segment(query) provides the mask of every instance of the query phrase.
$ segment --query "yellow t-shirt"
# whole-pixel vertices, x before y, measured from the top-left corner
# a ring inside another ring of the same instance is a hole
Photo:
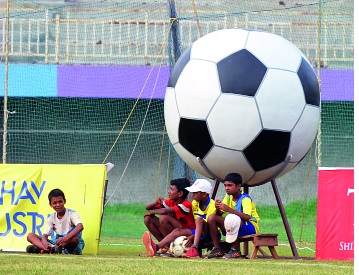
[[[256,207],[254,203],[251,198],[247,197],[243,197],[241,204],[242,204],[242,212],[250,216],[250,218],[249,222],[251,222],[255,228],[256,229],[256,233],[259,233],[259,221],[260,219],[258,214],[256,210]],[[232,209],[236,209],[236,201],[233,201],[233,197],[232,195],[228,195],[226,194],[222,202],[223,203],[227,205]],[[243,190],[241,190],[241,194],[244,194]],[[236,210],[240,211],[239,209]]]
[[[203,210],[201,210],[199,206],[199,202],[198,202],[195,200],[192,201],[192,207],[194,218],[196,219],[200,217],[201,217],[207,222],[209,216],[216,213],[215,202],[214,200],[209,197],[206,203],[206,208]]]

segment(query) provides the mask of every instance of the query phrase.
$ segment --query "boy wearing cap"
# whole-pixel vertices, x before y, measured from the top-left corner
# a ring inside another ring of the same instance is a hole
[[[259,232],[259,217],[255,205],[250,196],[241,190],[242,184],[242,177],[237,173],[229,173],[224,180],[224,185],[226,194],[222,202],[216,199],[215,206],[217,210],[217,215],[211,215],[208,220],[209,230],[214,244],[214,248],[207,258],[237,258],[241,257],[240,244],[238,240],[238,236],[242,236],[256,234]],[[224,255],[220,247],[220,239],[218,235],[218,228],[220,228],[222,232],[226,237],[226,242],[233,243],[231,250]],[[225,212],[229,214],[225,218],[222,216]]]
[[[210,182],[205,179],[197,179],[191,187],[185,188],[193,194],[192,208],[196,227],[195,234],[187,238],[186,247],[191,246],[191,247],[187,252],[183,254],[183,257],[188,258],[199,258],[198,246],[200,241],[211,241],[209,233],[207,221],[209,216],[216,213],[215,201],[209,197],[212,189]]]

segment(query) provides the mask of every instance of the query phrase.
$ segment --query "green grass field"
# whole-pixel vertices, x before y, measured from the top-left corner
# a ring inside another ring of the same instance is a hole
[[[234,260],[210,259],[189,259],[156,257],[150,258],[145,255],[145,250],[141,242],[141,236],[146,229],[143,223],[144,205],[118,205],[105,207],[98,255],[85,255],[80,256],[68,255],[48,255],[4,252],[0,253],[0,274],[118,274],[227,274],[239,273],[244,274],[334,274],[354,274],[354,261],[320,261],[314,260],[315,242],[296,242],[300,259],[290,259],[291,251],[288,245],[281,244],[285,242],[285,236],[279,239],[280,244],[277,249],[277,254],[283,258],[278,260],[263,258],[252,260],[242,258]],[[272,219],[277,215],[275,207],[265,207],[265,211],[261,208],[261,218],[266,221],[264,226],[274,232],[282,235],[284,230],[280,218]],[[286,212],[290,214],[290,219],[293,235],[298,235],[301,227],[302,215],[299,210],[303,206],[296,203],[286,207]],[[306,229],[306,238],[315,239],[315,214],[316,206],[315,202],[308,202],[306,212],[306,223],[313,224]],[[298,249],[304,246],[311,249]],[[263,250],[269,254],[268,250]]]
[[[173,258],[153,257],[153,258],[138,256],[143,252],[143,248],[139,246],[100,246],[100,251],[99,255],[95,256],[84,255],[80,256],[68,255],[42,255],[19,253],[0,253],[0,274],[72,274],[186,274],[291,274],[312,274],[334,274],[338,275],[345,274],[354,274],[354,263],[347,261],[326,261],[304,260],[294,260],[282,259],[278,260],[268,259],[259,259],[251,260],[245,259],[227,260],[217,259],[213,260],[205,259],[191,259]]]

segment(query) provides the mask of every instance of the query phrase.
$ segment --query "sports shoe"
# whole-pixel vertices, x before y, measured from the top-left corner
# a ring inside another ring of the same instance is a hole
[[[33,245],[28,245],[26,248],[26,252],[29,253],[35,253],[35,246]]]
[[[240,250],[238,250],[232,247],[229,252],[224,255],[223,258],[226,259],[240,258],[241,257],[241,253]]]
[[[57,254],[62,254],[63,253],[63,249],[62,246],[56,246],[52,248],[52,253]]]
[[[166,248],[166,251],[163,253],[159,255],[162,257],[175,257],[172,253],[170,249],[171,248]]]
[[[175,257],[169,250],[168,251],[162,254],[161,253],[161,257]]]
[[[162,247],[164,248],[160,248],[155,254],[155,256],[161,256],[163,254],[167,253],[168,249],[167,247]]]
[[[43,250],[39,248],[34,245],[28,245],[26,249],[26,252],[29,253],[34,253],[38,254],[41,253],[39,254],[49,253],[49,251],[45,250]]]
[[[142,237],[142,241],[146,249],[146,252],[149,257],[153,257],[157,251],[157,247],[155,243],[153,241],[151,235],[149,231],[145,231]]]
[[[205,258],[211,259],[212,258],[222,258],[224,255],[221,249],[219,248],[214,248],[211,253],[205,256]]]
[[[199,254],[198,250],[194,247],[191,247],[187,252],[183,254],[183,257],[186,258],[199,258]]]

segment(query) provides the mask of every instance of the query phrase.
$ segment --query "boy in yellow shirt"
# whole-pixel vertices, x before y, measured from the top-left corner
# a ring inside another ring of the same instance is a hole
[[[192,246],[187,252],[183,254],[183,257],[190,258],[199,258],[198,246],[200,241],[206,242],[211,241],[207,221],[209,216],[216,213],[215,201],[209,197],[212,189],[210,182],[205,179],[197,179],[191,186],[186,188],[193,195],[192,208],[196,226],[195,230],[195,234],[187,238],[186,247]]]
[[[224,185],[226,194],[223,201],[217,200],[215,202],[215,206],[217,210],[217,215],[211,215],[208,219],[209,231],[214,244],[214,248],[207,258],[237,258],[241,257],[240,244],[237,237],[246,235],[257,234],[259,233],[259,216],[257,212],[256,207],[250,196],[241,190],[242,184],[242,177],[237,173],[229,173],[224,180]],[[220,248],[220,238],[218,234],[218,228],[221,228],[222,234],[226,236],[226,242],[233,243],[231,250],[228,253],[224,254]],[[222,215],[225,213],[229,214],[225,219]]]

